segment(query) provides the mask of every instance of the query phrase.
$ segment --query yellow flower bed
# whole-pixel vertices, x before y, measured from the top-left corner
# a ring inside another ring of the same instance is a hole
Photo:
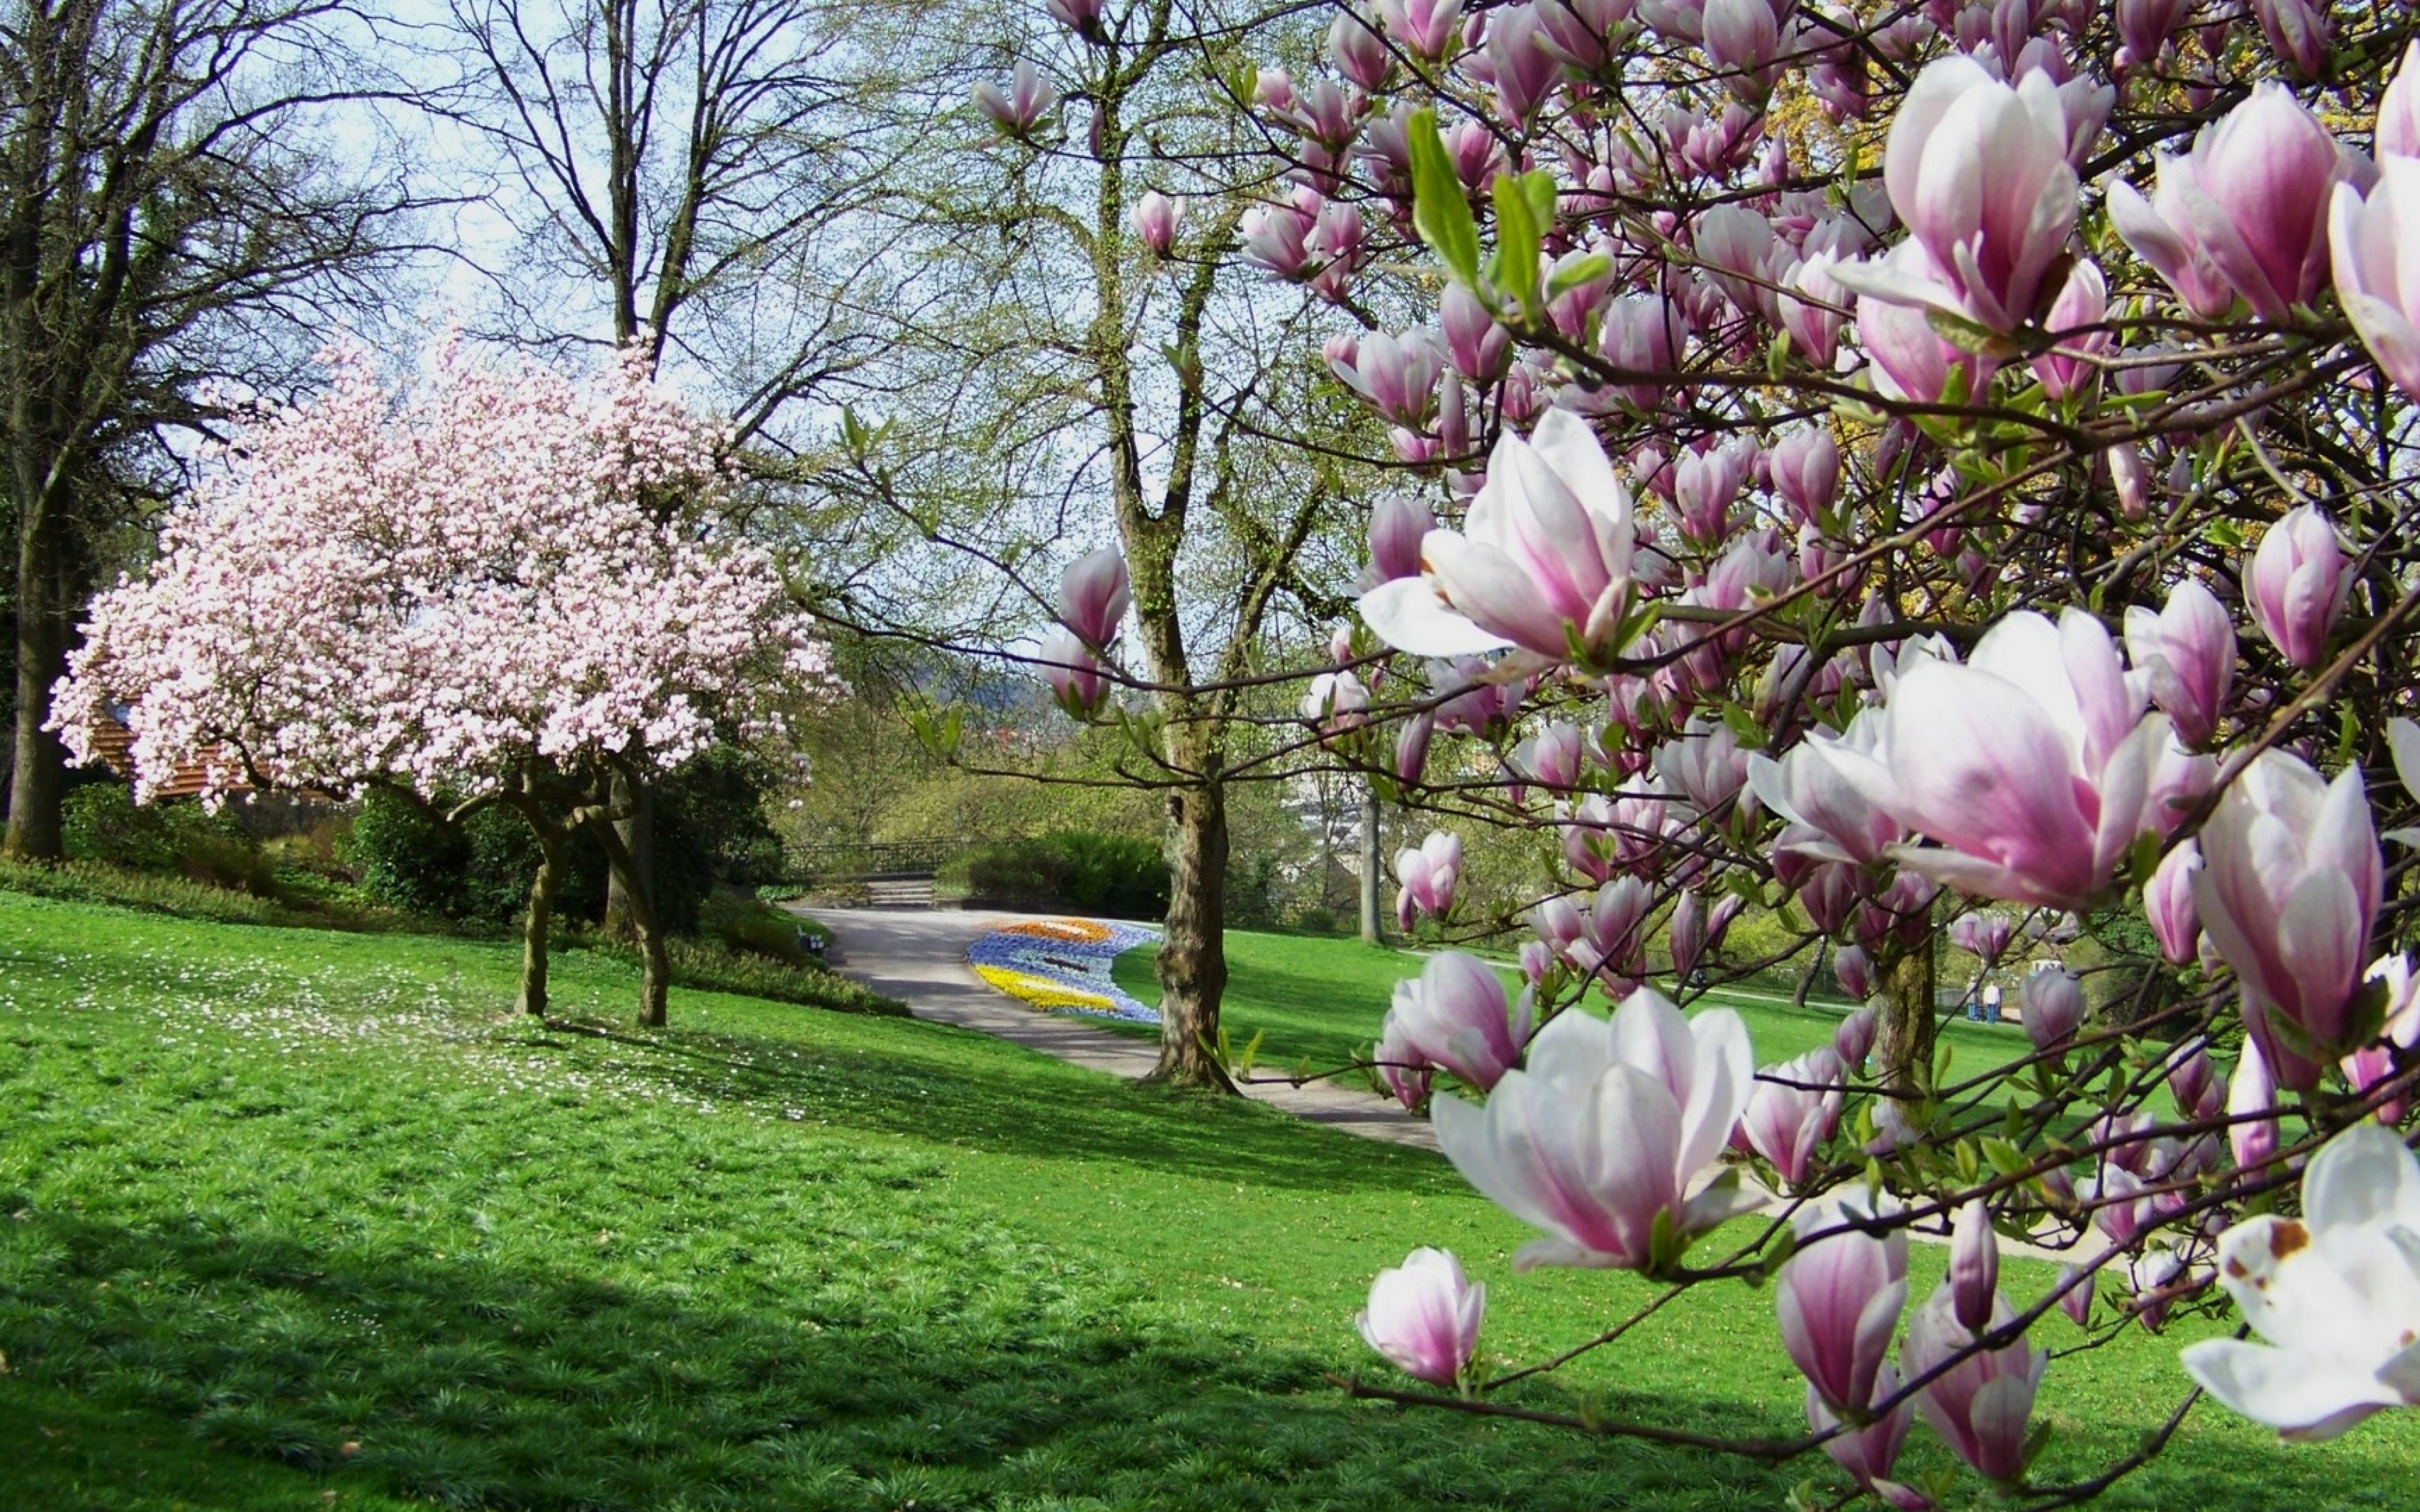
[[[1063,984],[1032,974],[995,965],[978,964],[974,968],[980,977],[998,990],[1045,1010],[1063,1009],[1105,1010],[1112,1005],[1106,995],[1075,990]]]

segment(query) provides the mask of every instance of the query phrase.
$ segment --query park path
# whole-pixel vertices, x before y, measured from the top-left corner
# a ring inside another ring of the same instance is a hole
[[[1156,1041],[1105,1028],[1078,1015],[1037,1011],[985,983],[966,962],[968,947],[1001,927],[1042,916],[969,910],[798,907],[831,931],[841,949],[840,970],[880,992],[907,1002],[916,1017],[990,1034],[1083,1068],[1135,1081],[1151,1072],[1156,1060]],[[1439,1149],[1429,1123],[1407,1116],[1397,1104],[1362,1090],[1320,1082],[1297,1088],[1281,1083],[1248,1085],[1246,1095],[1293,1115],[1355,1134],[1433,1150]]]

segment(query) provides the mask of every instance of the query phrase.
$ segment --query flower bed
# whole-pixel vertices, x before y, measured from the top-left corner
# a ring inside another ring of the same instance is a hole
[[[1040,1010],[1147,1024],[1158,1023],[1157,1011],[1120,990],[1112,980],[1111,963],[1123,951],[1157,940],[1158,933],[1139,926],[1074,918],[1048,918],[1016,923],[981,937],[969,948],[967,960],[979,976],[997,989]]]

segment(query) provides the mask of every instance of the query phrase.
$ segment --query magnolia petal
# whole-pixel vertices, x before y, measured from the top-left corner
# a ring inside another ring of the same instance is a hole
[[[1357,601],[1360,616],[1379,639],[1396,649],[1421,656],[1446,657],[1483,654],[1511,646],[1514,642],[1484,630],[1449,606],[1429,578],[1419,577],[1395,579],[1371,589]]]
[[[2286,1437],[2314,1442],[2334,1438],[2379,1410],[2400,1404],[2401,1397],[2375,1375],[2313,1355],[2233,1340],[2206,1340],[2185,1348],[2180,1358],[2189,1376],[2236,1412],[2279,1429]]]
[[[2378,1224],[2398,1224],[2420,1234],[2420,1162],[2395,1134],[2377,1122],[2366,1120],[2331,1140],[2311,1161],[2304,1183],[2304,1210],[2308,1222],[2323,1242],[2337,1230]]]

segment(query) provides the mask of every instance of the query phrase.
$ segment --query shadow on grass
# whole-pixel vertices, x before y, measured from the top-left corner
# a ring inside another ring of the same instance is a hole
[[[698,1098],[752,1103],[770,1116],[1052,1160],[1081,1159],[1239,1182],[1327,1192],[1421,1190],[1435,1181],[1461,1190],[1443,1162],[1433,1155],[1304,1127],[1287,1115],[1237,1099],[1136,1084],[1070,1069],[970,1032],[908,1026],[878,1053],[836,1051],[779,1037],[690,1029],[658,1035],[592,1023],[562,1025],[515,1042],[566,1051],[575,1038],[610,1040],[630,1068]]]
[[[61,1213],[21,1213],[1,1249],[0,1312],[15,1373],[38,1391],[70,1391],[96,1412],[132,1411],[183,1426],[212,1451],[212,1478],[244,1457],[452,1505],[545,1508],[1124,1505],[1184,1508],[1490,1504],[1693,1509],[1776,1504],[1787,1481],[1745,1465],[1629,1443],[1586,1443],[1524,1427],[1346,1402],[1320,1379],[1321,1362],[1229,1335],[1166,1328],[1043,1260],[856,1276],[801,1297],[795,1310],[701,1304],[677,1272],[646,1288],[487,1261],[331,1246],[298,1236],[178,1219],[138,1229]],[[1776,1427],[1721,1402],[1607,1405],[1766,1432]]]

